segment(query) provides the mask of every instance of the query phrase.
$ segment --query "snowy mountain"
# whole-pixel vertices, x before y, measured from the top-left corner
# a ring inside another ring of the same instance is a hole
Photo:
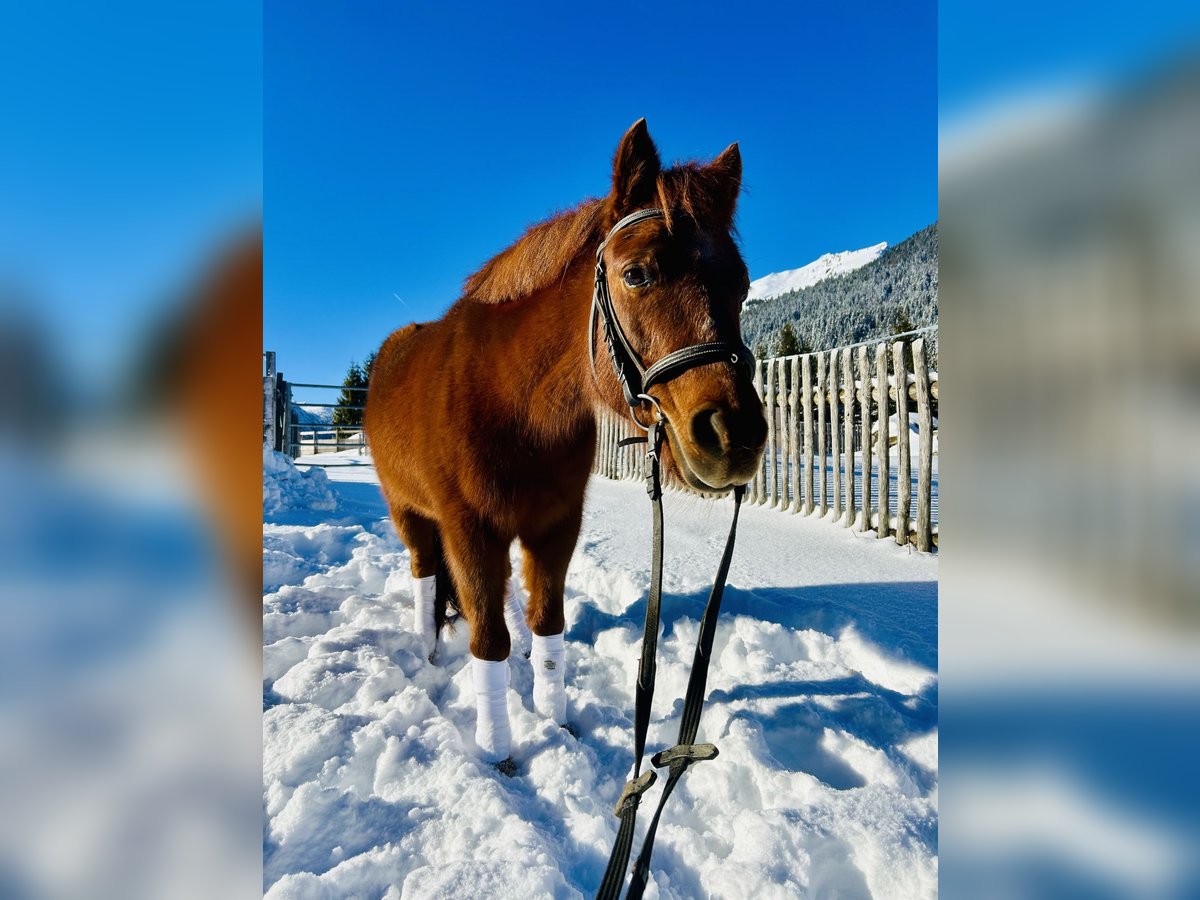
[[[769,274],[751,282],[746,305],[762,299],[809,287],[826,278],[851,272],[877,259],[888,246],[885,241],[857,250],[828,253],[800,268]]]
[[[782,327],[789,322],[803,347],[813,350],[824,350],[937,324],[938,270],[938,240],[936,222],[895,245],[882,250],[883,244],[839,256],[853,257],[878,250],[874,257],[856,266],[826,276],[806,286],[763,297],[743,310],[742,322],[743,339],[761,359],[773,355]],[[936,359],[936,342],[929,351]],[[823,257],[798,273],[827,259]]]
[[[294,405],[292,408],[294,421],[298,424],[312,425],[317,424],[331,424],[334,410],[323,407],[310,407],[302,405]]]

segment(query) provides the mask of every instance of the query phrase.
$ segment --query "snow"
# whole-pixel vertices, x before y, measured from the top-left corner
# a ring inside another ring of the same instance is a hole
[[[318,457],[335,508],[294,503],[264,524],[264,886],[268,897],[591,897],[600,881],[617,826],[613,808],[631,765],[633,689],[645,606],[650,508],[640,483],[591,480],[582,535],[566,579],[568,731],[534,714],[529,661],[511,658],[510,712],[518,773],[508,778],[478,759],[465,625],[446,638],[436,667],[425,662],[413,628],[408,554],[389,523],[369,459],[351,451]],[[821,521],[751,506],[744,510],[714,653],[700,738],[718,744],[721,756],[689,770],[669,803],[659,830],[647,898],[740,897],[934,898],[937,887],[937,559]],[[673,493],[666,495],[666,563],[659,671],[647,755],[675,742],[699,619],[727,530],[731,505]],[[651,813],[639,818],[637,846]],[[315,465],[302,476],[319,482]]]
[[[264,448],[263,457],[263,507],[265,516],[276,516],[291,511],[332,511],[337,503],[328,487],[328,479],[322,469],[299,470],[287,455]]]
[[[746,304],[811,286],[827,278],[851,272],[877,259],[887,247],[886,241],[862,249],[824,254],[817,259],[800,268],[769,274],[751,282]]]

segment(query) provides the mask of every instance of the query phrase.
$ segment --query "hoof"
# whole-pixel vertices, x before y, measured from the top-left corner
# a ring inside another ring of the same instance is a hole
[[[507,777],[512,777],[516,775],[518,771],[517,763],[510,757],[492,765],[496,770]]]

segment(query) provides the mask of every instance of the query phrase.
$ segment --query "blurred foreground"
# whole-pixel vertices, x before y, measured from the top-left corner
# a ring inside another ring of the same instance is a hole
[[[1200,775],[1200,453],[1200,67],[1193,55],[1147,65],[1136,78],[1096,79],[1085,89],[1027,83],[1003,103],[944,117],[940,169],[943,371],[952,387],[944,397],[941,626],[942,885],[948,897],[1200,897]]]
[[[5,500],[0,517],[0,756],[0,897],[253,897],[260,866],[257,791],[260,743],[256,604],[259,557],[255,545],[259,529],[257,360],[239,365],[213,346],[218,333],[231,345],[259,342],[255,317],[232,311],[257,308],[261,267],[257,237],[223,258],[181,309],[165,340],[160,331],[135,350],[137,387],[113,391],[67,383],[46,389],[67,367],[54,359],[56,342],[38,335],[19,310],[6,309],[4,341],[27,366],[6,379],[0,481]],[[224,390],[239,376],[251,390]]]
[[[261,249],[261,12],[253,7],[218,1],[202,9],[153,5],[7,4],[2,16],[5,137],[0,151],[0,622],[0,898],[253,898],[261,889],[259,634],[245,602],[257,594]]]

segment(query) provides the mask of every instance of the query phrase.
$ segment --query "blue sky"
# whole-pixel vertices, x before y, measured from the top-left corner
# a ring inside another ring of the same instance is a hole
[[[117,5],[48,0],[37,3],[7,3],[0,15],[0,111],[5,125],[0,145],[0,306],[12,296],[54,337],[58,358],[81,380],[91,384],[122,377],[144,343],[152,322],[167,314],[176,296],[237,230],[252,226],[258,217],[262,184],[262,12],[243,0],[171,5],[142,0],[123,0]]]
[[[1195,57],[1200,31],[1200,5],[1169,0],[1144,0],[1135,7],[1127,5],[1098,6],[1091,0],[1059,0],[1051,5],[1033,0],[1018,0],[1000,6],[958,0],[941,4],[938,11],[939,103],[943,120],[1010,98],[1065,86],[1104,87],[1120,83],[1183,56]]]
[[[519,12],[492,4],[323,3],[271,0],[265,5],[264,102],[265,236],[264,347],[278,351],[280,369],[294,381],[340,381],[351,358],[363,359],[394,327],[438,317],[455,299],[464,278],[536,220],[609,188],[610,158],[623,131],[644,115],[665,160],[712,157],[736,139],[744,155],[745,187],[738,223],[752,277],[804,264],[822,253],[900,240],[936,219],[937,32],[935,3],[741,4],[522,4]]]

